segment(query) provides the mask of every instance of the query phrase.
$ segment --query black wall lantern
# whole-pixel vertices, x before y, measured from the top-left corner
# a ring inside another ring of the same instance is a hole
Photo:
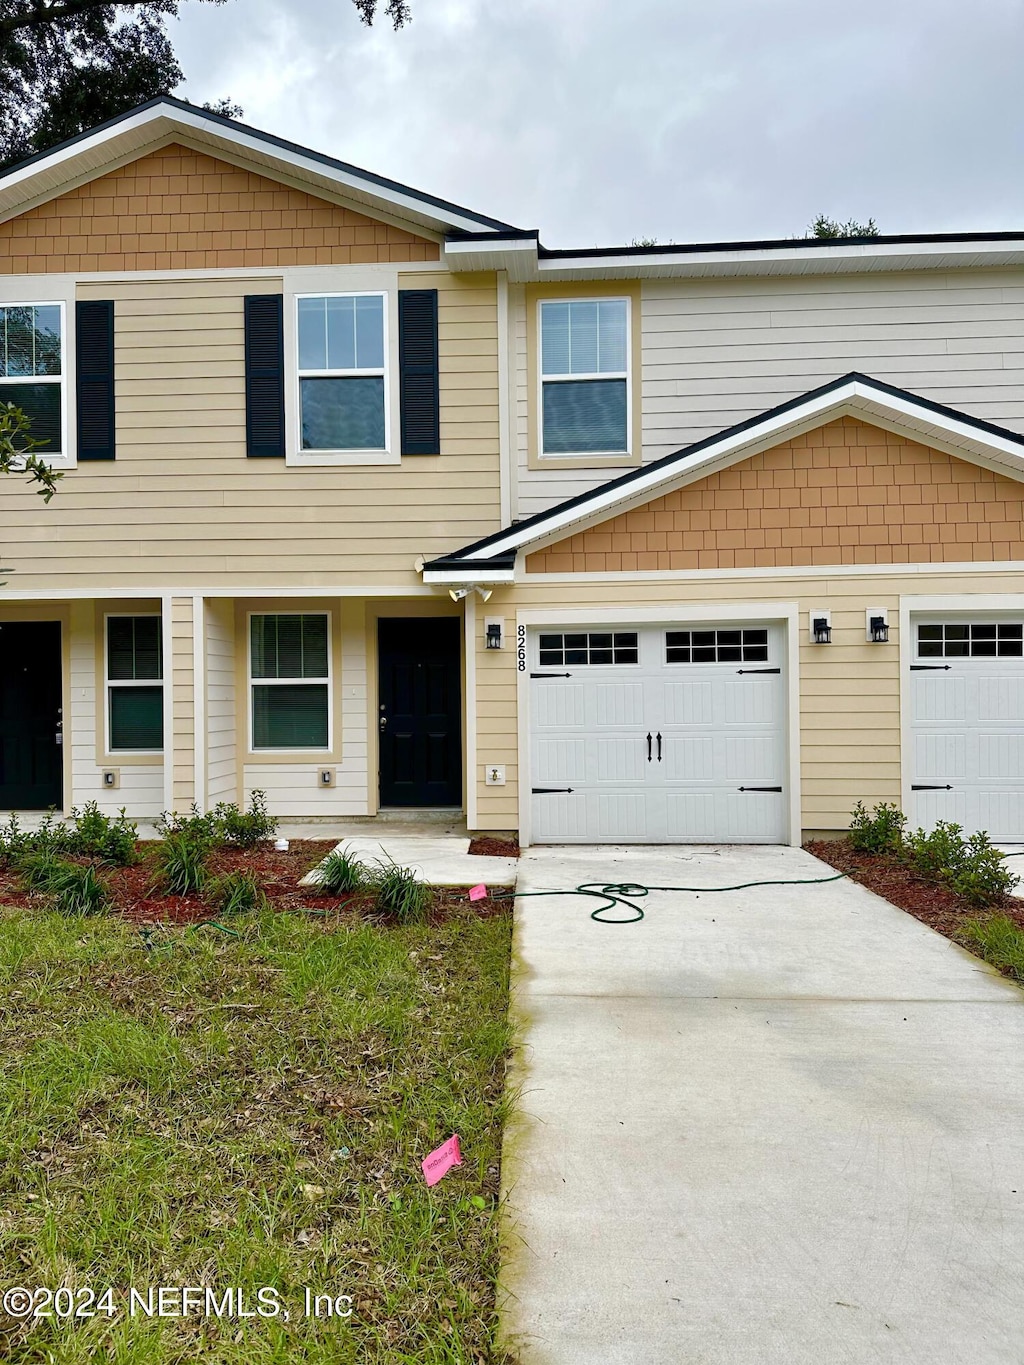
[[[887,643],[889,638],[889,628],[887,610],[877,607],[866,609],[866,639],[872,643]]]
[[[829,611],[817,609],[810,612],[810,633],[811,641],[816,644],[826,644],[831,643],[831,617]]]
[[[485,626],[485,641],[487,650],[499,650],[503,648],[503,641],[502,622],[498,620],[488,619]]]

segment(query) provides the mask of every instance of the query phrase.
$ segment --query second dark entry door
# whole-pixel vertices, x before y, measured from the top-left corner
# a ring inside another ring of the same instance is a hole
[[[380,805],[405,807],[462,806],[461,673],[461,620],[453,617],[439,618],[387,618],[379,620],[379,717]]]

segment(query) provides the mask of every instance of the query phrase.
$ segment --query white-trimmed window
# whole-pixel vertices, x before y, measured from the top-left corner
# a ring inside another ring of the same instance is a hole
[[[386,451],[388,447],[387,320],[386,294],[378,292],[342,294],[301,295],[297,297],[297,361],[300,452]]]
[[[67,422],[65,336],[65,308],[62,302],[0,304],[0,402],[14,404],[28,416],[31,423],[27,435],[36,443],[31,450],[36,455],[59,458],[67,454]]]
[[[107,751],[111,753],[158,753],[163,751],[164,702],[161,616],[154,614],[136,616],[110,615],[106,616],[106,638],[105,642],[107,713]]]
[[[540,305],[541,435],[541,455],[629,454],[630,448],[630,300],[626,298],[542,301]]]
[[[251,704],[251,750],[329,750],[331,746],[331,675],[330,622],[328,613],[251,614],[250,618],[249,681]]]

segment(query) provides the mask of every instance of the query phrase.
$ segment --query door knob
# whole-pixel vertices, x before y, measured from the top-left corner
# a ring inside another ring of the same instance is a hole
[[[381,715],[379,721],[379,728],[382,733],[386,730],[387,724],[387,718],[385,715]]]

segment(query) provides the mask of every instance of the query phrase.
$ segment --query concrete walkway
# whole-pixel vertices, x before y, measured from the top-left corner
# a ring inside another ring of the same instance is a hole
[[[518,900],[515,1001],[523,1032],[520,1117],[507,1134],[503,1175],[511,1220],[503,1282],[503,1325],[526,1365],[1020,1365],[1024,1352],[1024,994],[925,926],[851,882],[771,888],[722,895],[658,894],[647,898],[645,922],[625,927],[595,925],[582,898]],[[758,879],[827,876],[833,871],[798,849],[727,848],[530,849],[521,860],[519,890],[565,888],[594,879],[713,886]]]

